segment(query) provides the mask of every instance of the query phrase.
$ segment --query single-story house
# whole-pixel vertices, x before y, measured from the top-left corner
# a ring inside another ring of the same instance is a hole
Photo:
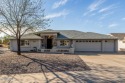
[[[118,38],[118,51],[125,51],[125,33],[111,33],[111,35]]]
[[[27,34],[23,36],[22,35],[21,42],[21,51],[29,51],[46,52],[62,53],[66,53],[83,52],[117,52],[118,50],[118,39],[116,37],[109,35],[101,34],[90,32],[85,32],[73,30],[43,30],[43,31]],[[12,38],[10,38],[10,50],[13,51],[17,51],[17,44],[16,39]]]

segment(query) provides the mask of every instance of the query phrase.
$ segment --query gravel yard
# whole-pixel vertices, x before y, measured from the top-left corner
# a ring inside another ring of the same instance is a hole
[[[1,54],[0,55],[0,83],[125,83],[125,55],[123,54],[106,54],[90,53],[86,53],[73,55],[65,54],[53,54],[33,53],[23,53],[22,56],[17,56],[16,53],[15,53],[7,51]]]
[[[56,54],[50,54],[34,53],[24,53],[20,56],[19,56],[14,53],[8,52],[9,53],[5,53],[8,55],[4,55],[4,54],[0,56],[0,73],[1,75],[6,74],[4,75],[9,74],[19,74],[34,73],[47,72],[51,72],[68,71],[81,71],[88,70],[90,69],[80,57],[76,55],[72,55]]]

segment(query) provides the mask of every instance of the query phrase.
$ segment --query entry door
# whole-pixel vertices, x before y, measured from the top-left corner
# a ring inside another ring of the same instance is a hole
[[[47,49],[52,49],[52,39],[47,39]]]

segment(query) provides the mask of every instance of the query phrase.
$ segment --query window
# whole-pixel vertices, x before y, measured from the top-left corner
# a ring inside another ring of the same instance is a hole
[[[21,40],[21,46],[29,46],[29,41],[27,40]]]
[[[87,39],[86,42],[89,42]]]
[[[43,43],[43,40],[41,40],[41,43]]]
[[[89,42],[91,42],[90,40]]]
[[[100,39],[99,42],[101,42]]]
[[[68,46],[69,44],[69,40],[61,40],[60,42],[60,46]]]
[[[106,39],[105,42],[108,42]]]

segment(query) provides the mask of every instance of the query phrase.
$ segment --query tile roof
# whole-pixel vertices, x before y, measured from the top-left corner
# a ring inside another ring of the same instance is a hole
[[[51,32],[55,32],[58,33],[57,39],[118,39],[116,37],[109,35],[102,34],[90,32],[83,32],[75,30],[43,30],[45,31],[36,32],[38,33],[49,32],[53,33]]]
[[[20,39],[43,39],[41,37],[36,34],[47,33],[57,33],[58,35],[57,34],[57,39],[116,39],[118,38],[110,35],[108,35],[102,34],[90,32],[83,32],[75,30],[45,30],[41,31],[33,33],[27,34],[21,37],[23,38]],[[15,38],[11,38],[9,39],[13,39]]]
[[[41,37],[36,35],[32,33],[24,35],[20,38],[23,39],[43,39]],[[14,37],[10,37],[12,38],[8,38],[11,39],[16,39]]]

